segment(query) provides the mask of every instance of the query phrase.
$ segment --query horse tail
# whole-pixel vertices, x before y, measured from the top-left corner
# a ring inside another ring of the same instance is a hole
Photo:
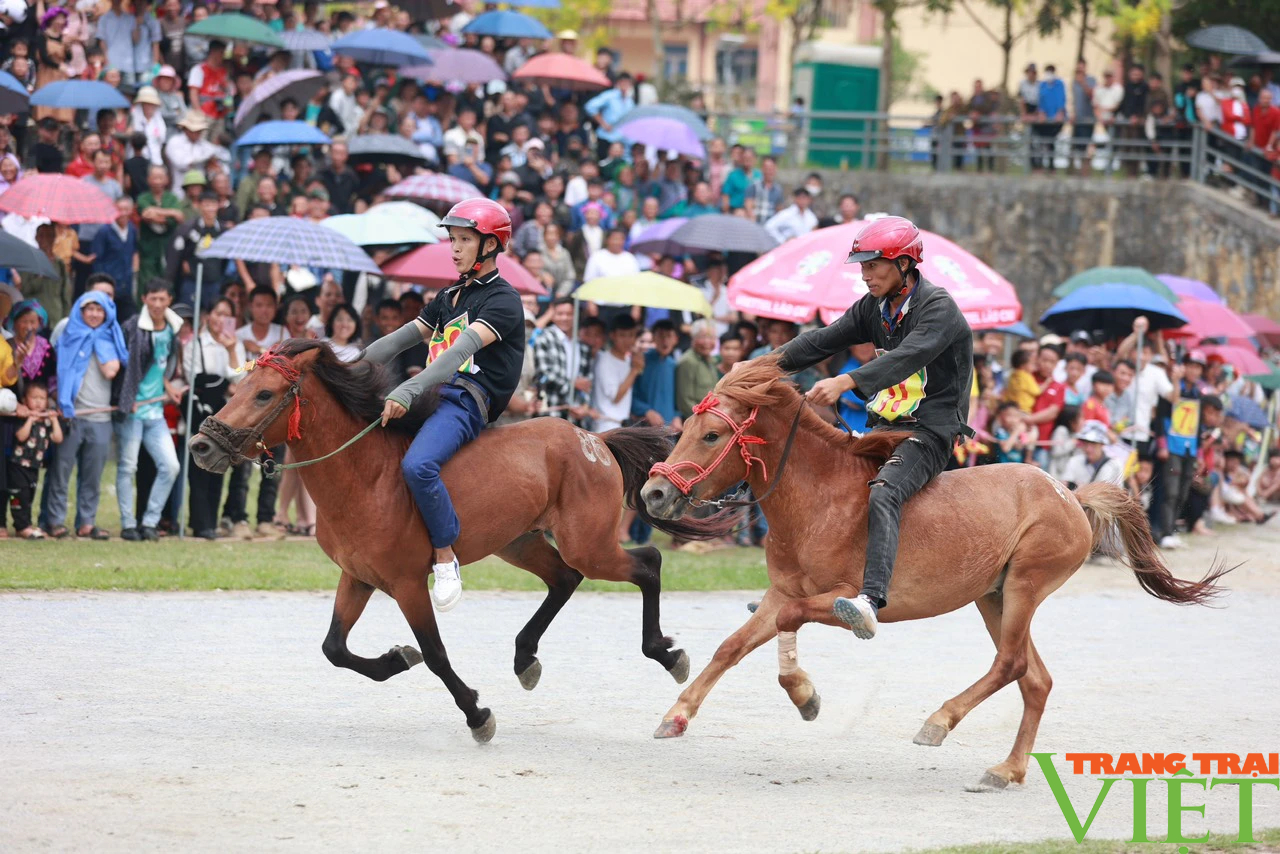
[[[1141,504],[1124,489],[1109,483],[1092,483],[1077,489],[1075,493],[1090,523],[1094,550],[1098,549],[1114,527],[1124,546],[1122,560],[1132,571],[1143,589],[1156,598],[1177,604],[1205,604],[1224,591],[1217,581],[1234,568],[1216,560],[1209,571],[1200,581],[1183,580],[1174,576],[1164,562],[1152,537],[1146,513]]]
[[[704,540],[720,538],[729,534],[735,526],[736,516],[732,511],[721,511],[703,518],[685,517],[679,520],[661,520],[650,515],[641,496],[642,490],[653,464],[664,460],[671,454],[673,443],[665,427],[642,426],[614,429],[599,435],[618,462],[624,479],[624,494],[627,504],[648,524],[675,537],[688,540]]]

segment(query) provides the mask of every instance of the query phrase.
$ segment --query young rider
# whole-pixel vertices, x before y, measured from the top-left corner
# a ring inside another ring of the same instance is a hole
[[[381,423],[403,416],[424,391],[441,384],[439,406],[418,432],[403,460],[402,470],[428,530],[434,551],[433,571],[436,579],[432,594],[436,607],[444,612],[455,606],[462,593],[459,564],[452,548],[461,527],[439,472],[459,447],[472,440],[504,411],[519,381],[525,348],[524,311],[517,291],[497,273],[497,257],[512,239],[512,226],[508,211],[489,199],[473,199],[456,204],[440,224],[448,230],[454,264],[460,275],[458,283],[442,291],[416,318],[367,347],[363,358],[386,365],[403,351],[424,341],[430,345],[427,368],[387,394]]]

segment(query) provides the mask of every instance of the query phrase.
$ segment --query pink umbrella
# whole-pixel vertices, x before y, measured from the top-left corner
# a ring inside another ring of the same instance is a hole
[[[1242,376],[1271,373],[1272,367],[1256,353],[1249,349],[1241,346],[1227,345],[1205,345],[1200,348],[1207,354],[1220,356],[1224,362],[1234,365]]]
[[[1275,347],[1280,346],[1280,324],[1268,317],[1256,314],[1246,314],[1241,317],[1250,327],[1257,336],[1270,346]]]
[[[390,187],[385,191],[385,195],[392,198],[404,198],[425,201],[440,201],[453,204],[470,199],[484,197],[479,189],[469,183],[445,174],[433,173],[423,173],[411,176]]]
[[[102,190],[87,182],[59,173],[29,175],[16,182],[0,195],[0,210],[14,213],[29,218],[43,217],[55,223],[71,224],[111,223],[117,215],[115,204]]]
[[[537,85],[547,84],[552,86],[580,91],[591,91],[609,88],[611,82],[602,72],[584,60],[568,54],[556,52],[540,54],[529,59],[513,76],[516,79],[527,81]]]
[[[831,322],[867,292],[857,264],[844,264],[855,236],[866,222],[860,221],[822,229],[789,241],[756,259],[730,278],[729,299],[733,308],[756,315],[799,322],[809,322],[820,311],[825,322]],[[1011,284],[977,258],[945,238],[924,230],[924,261],[920,268],[926,278],[950,292],[973,329],[988,329],[1009,325],[1021,319],[1022,307]]]
[[[1177,308],[1189,320],[1186,325],[1175,329],[1165,330],[1165,336],[1190,337],[1198,340],[1204,338],[1229,338],[1238,339],[1247,338],[1255,334],[1253,329],[1225,305],[1184,297],[1177,303]]]
[[[440,288],[454,284],[459,277],[453,262],[451,245],[446,242],[424,246],[398,256],[384,264],[382,268],[384,274],[393,279]],[[545,287],[515,259],[508,255],[498,255],[498,268],[501,275],[520,293],[542,296],[547,294]]]
[[[1207,283],[1197,280],[1166,274],[1160,274],[1155,277],[1167,286],[1180,297],[1188,297],[1206,302],[1224,304],[1222,297]]]

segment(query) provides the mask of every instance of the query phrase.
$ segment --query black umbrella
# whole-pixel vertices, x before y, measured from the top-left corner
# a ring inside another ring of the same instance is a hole
[[[1231,67],[1251,66],[1276,66],[1280,65],[1280,52],[1276,51],[1266,51],[1256,54],[1238,56],[1227,63]]]
[[[776,247],[778,243],[763,227],[751,220],[740,217],[722,214],[708,214],[694,217],[674,231],[670,237],[671,242],[692,250],[762,254]]]
[[[37,248],[6,232],[0,232],[0,265],[23,272],[54,278],[58,278],[58,273],[47,256]]]
[[[1251,55],[1262,53],[1269,50],[1268,45],[1260,38],[1248,30],[1232,25],[1216,25],[1201,29],[1189,35],[1185,40],[1188,45],[1217,53]]]
[[[417,145],[404,137],[387,134],[369,134],[350,137],[348,141],[351,163],[377,163],[414,166],[427,163],[427,159]]]

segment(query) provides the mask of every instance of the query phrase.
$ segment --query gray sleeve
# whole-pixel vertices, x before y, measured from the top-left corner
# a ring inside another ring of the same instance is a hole
[[[428,389],[449,380],[462,364],[485,345],[473,327],[465,328],[452,345],[427,365],[425,369],[396,388],[387,396],[387,400],[393,400],[410,410],[418,397]]]
[[[362,353],[360,358],[372,362],[385,365],[395,359],[401,352],[423,342],[422,328],[416,319],[410,321],[391,333],[371,343]]]

